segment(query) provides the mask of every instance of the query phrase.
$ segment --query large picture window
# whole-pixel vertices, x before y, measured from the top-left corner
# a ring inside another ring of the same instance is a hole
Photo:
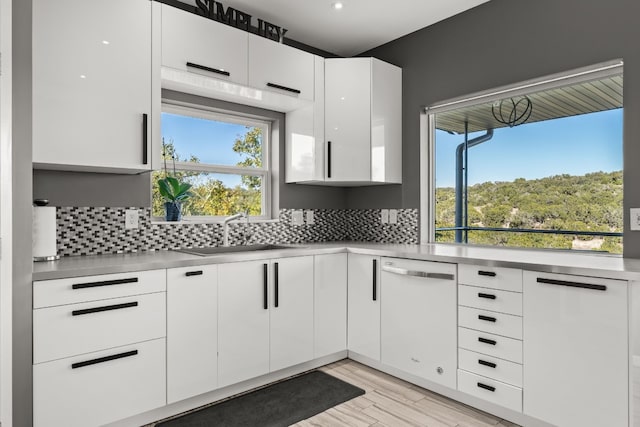
[[[271,180],[269,150],[270,123],[266,121],[187,107],[165,104],[162,111],[161,126],[163,149],[162,156],[163,170],[153,172],[152,189],[153,217],[163,217],[163,200],[157,188],[157,180],[168,173],[192,184],[192,195],[183,205],[183,215],[187,218],[208,218],[215,219],[245,211],[251,218],[266,219],[270,217],[270,184]]]
[[[621,65],[601,68],[522,89],[479,97],[480,102],[464,102],[462,106],[432,112],[430,116],[434,173],[431,198],[433,202],[431,239],[435,242],[535,248],[567,249],[622,253],[623,210],[622,138],[623,120],[623,78]]]

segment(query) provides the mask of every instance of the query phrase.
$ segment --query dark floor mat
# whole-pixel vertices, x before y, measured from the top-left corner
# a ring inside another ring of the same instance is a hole
[[[365,393],[365,391],[325,373],[320,371],[313,371],[306,374],[274,384],[238,397],[156,424],[156,427],[257,427],[285,427],[303,420]]]

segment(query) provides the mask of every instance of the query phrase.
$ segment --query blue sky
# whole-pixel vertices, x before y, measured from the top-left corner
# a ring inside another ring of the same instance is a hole
[[[607,111],[522,125],[512,128],[497,128],[492,139],[469,149],[469,185],[490,181],[512,181],[518,178],[533,179],[562,174],[579,175],[599,171],[608,172],[622,169],[622,109]],[[453,187],[455,183],[455,147],[464,141],[464,135],[451,135],[442,131],[436,131],[436,187]],[[484,133],[470,134],[469,139]]]
[[[200,163],[218,164],[232,166],[243,160],[246,156],[235,153],[232,148],[237,137],[245,134],[247,129],[244,125],[202,119],[168,113],[162,113],[161,128],[162,135],[167,142],[173,140],[178,156],[182,159],[189,158],[192,154],[198,157]],[[221,180],[226,186],[233,187],[240,184],[241,180],[239,175],[219,174],[212,174],[207,177]],[[210,138],[213,134],[216,138]]]

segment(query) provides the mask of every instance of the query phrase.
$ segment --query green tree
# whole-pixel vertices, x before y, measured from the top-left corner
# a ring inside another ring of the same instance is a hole
[[[245,159],[237,163],[238,166],[261,168],[263,165],[263,140],[262,129],[258,127],[252,127],[246,126],[247,132],[243,135],[238,135],[233,146],[233,151],[246,156]],[[248,188],[256,190],[261,189],[261,181],[260,177],[254,176],[245,176],[242,177],[242,181]]]

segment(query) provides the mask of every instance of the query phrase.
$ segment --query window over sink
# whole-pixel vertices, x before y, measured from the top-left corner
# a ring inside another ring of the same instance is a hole
[[[157,181],[167,175],[176,177],[192,185],[191,191],[194,195],[182,202],[182,215],[187,220],[214,220],[245,211],[251,219],[269,219],[271,212],[271,182],[270,147],[271,125],[269,121],[236,114],[167,103],[162,105],[161,126],[163,168],[152,173],[152,216],[160,220],[164,215],[164,201],[159,192]]]

